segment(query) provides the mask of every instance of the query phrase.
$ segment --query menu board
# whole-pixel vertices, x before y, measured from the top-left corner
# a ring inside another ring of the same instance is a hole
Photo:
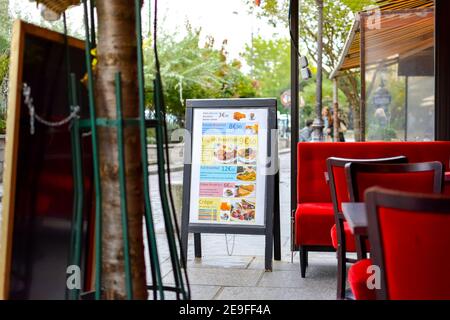
[[[240,225],[265,226],[266,186],[265,164],[267,157],[268,149],[268,108],[249,108],[223,109],[195,108],[193,112],[192,127],[192,151],[189,222],[205,224]]]

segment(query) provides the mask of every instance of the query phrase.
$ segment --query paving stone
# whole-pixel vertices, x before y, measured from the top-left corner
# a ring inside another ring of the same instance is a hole
[[[221,288],[220,286],[195,285],[194,285],[191,285],[191,296],[192,300],[211,300],[216,296],[218,292]],[[173,292],[165,292],[164,296],[166,301],[167,300],[176,300],[176,294]],[[149,293],[149,297],[151,298],[151,296]]]
[[[188,268],[209,268],[242,269],[246,269],[251,263],[255,258],[252,256],[214,256],[212,257],[204,256],[201,258],[196,258],[188,260]]]
[[[273,261],[273,270],[274,272],[281,271],[293,271],[297,270],[299,273],[299,263],[291,263],[288,261]],[[248,269],[264,270],[265,264],[264,257],[256,257],[251,263],[248,267]]]
[[[318,289],[328,287],[335,288],[335,277],[336,269],[327,267],[317,267],[307,274],[307,278],[301,278],[299,270],[293,271],[285,271],[265,272],[258,284],[259,287],[286,288],[305,288]]]
[[[247,287],[256,286],[259,280],[262,275],[263,271],[253,270],[229,269],[207,268],[190,268],[188,271],[189,280],[192,285],[201,285],[224,286],[238,286]],[[173,284],[173,275],[169,273],[163,280],[164,283]]]
[[[234,287],[224,287],[215,299],[220,300],[331,300],[335,299],[335,291],[326,289],[322,291],[319,287],[316,291],[309,288],[272,288],[254,287],[250,288]]]
[[[264,272],[265,241],[263,236],[257,236],[239,235],[235,236],[219,234],[202,234],[202,259],[194,259],[194,246],[193,235],[189,234],[188,251],[188,272],[193,299],[210,299],[214,298],[235,300],[262,299],[335,299],[336,291],[336,254],[332,252],[309,252],[309,264],[305,280],[301,278],[298,253],[294,252],[294,260],[291,264],[290,239],[290,184],[289,155],[281,155],[281,181],[280,188],[282,261],[273,261],[273,272]],[[159,204],[155,202],[153,210],[157,232],[158,248],[159,257],[162,262],[161,269],[164,276],[164,285],[173,285],[172,267],[169,259],[170,255],[164,230],[162,214]],[[151,176],[152,194],[157,194],[157,179]],[[182,172],[173,172],[173,181],[181,181]],[[166,298],[175,298],[174,294],[167,293]],[[233,255],[227,255],[232,250]],[[232,249],[234,238],[234,251]]]

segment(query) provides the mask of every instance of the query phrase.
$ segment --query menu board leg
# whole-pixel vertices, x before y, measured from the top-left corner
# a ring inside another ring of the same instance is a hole
[[[280,177],[278,172],[275,177],[275,188],[274,211],[274,224],[273,228],[274,244],[274,260],[279,261],[281,260],[281,246],[280,223],[280,200],[279,189]]]
[[[265,245],[265,270],[269,272],[272,272],[273,266],[272,259],[273,261],[274,243],[274,228],[273,230],[274,224],[274,215],[272,214],[267,214],[266,219],[266,224]]]
[[[194,233],[194,246],[195,256],[196,258],[200,258],[202,257],[201,240],[201,234],[199,233]]]

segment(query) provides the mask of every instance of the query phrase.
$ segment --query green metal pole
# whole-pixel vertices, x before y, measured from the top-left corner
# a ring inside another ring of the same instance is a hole
[[[156,241],[156,237],[151,209],[151,205],[149,196],[150,192],[149,184],[147,144],[147,133],[145,123],[145,104],[144,87],[145,83],[143,69],[143,54],[142,50],[143,46],[142,39],[141,13],[140,0],[135,0],[136,30],[137,49],[138,69],[139,101],[140,138],[141,144],[141,152],[143,171],[145,210],[146,226],[152,275],[153,281],[153,286],[158,289],[160,295],[160,299],[164,301],[164,293]],[[156,292],[154,289],[154,299],[156,299]]]
[[[154,81],[154,93],[155,107],[158,124],[156,128],[157,146],[158,171],[160,195],[162,204],[167,237],[171,258],[176,287],[178,287],[177,298],[179,298],[180,291],[184,299],[189,299],[190,294],[184,290],[183,277],[181,271],[180,261],[178,257],[176,242],[174,235],[174,226],[172,222],[171,211],[168,200],[167,193],[165,175],[165,170],[164,147],[165,143],[164,139],[167,138],[165,128],[164,96],[163,94],[157,46],[157,25],[158,1],[155,0],[155,13],[154,34],[153,33],[154,41],[154,47],[156,74],[156,78]]]
[[[162,116],[163,114],[161,108],[162,103],[160,81],[157,73],[157,78],[154,82],[155,92],[155,107],[158,123],[159,123],[156,129],[157,145],[158,176],[160,194],[166,231],[166,234],[169,247],[171,261],[173,269],[175,284],[181,292],[182,290],[183,298],[186,299],[181,271],[181,265],[180,267],[178,256],[175,238],[173,234],[174,227],[172,223],[169,205],[167,195],[165,175],[164,168],[165,168],[164,153],[164,137],[161,123],[166,120]]]
[[[131,267],[129,245],[128,225],[127,206],[127,200],[126,181],[125,172],[124,145],[124,141],[122,107],[122,98],[121,75],[119,71],[115,76],[115,82],[117,117],[118,122],[117,131],[118,150],[119,172],[119,184],[121,199],[121,211],[123,235],[125,271],[126,277],[125,279],[126,283],[126,288],[127,298],[132,301],[133,297],[133,294],[131,272]]]
[[[95,293],[95,297],[97,300],[101,299],[102,294],[101,290],[102,266],[102,226],[101,197],[102,199],[101,190],[98,151],[98,142],[96,122],[96,114],[95,107],[93,74],[91,56],[91,46],[89,40],[89,29],[87,0],[83,0],[84,12],[84,18],[86,42],[85,49],[86,61],[86,65],[88,73],[88,82],[89,104],[90,116],[93,159],[93,164],[94,184],[96,201],[95,202],[95,262],[96,268]]]
[[[75,133],[73,124],[70,131],[71,133],[71,140],[72,170],[74,190],[73,191],[73,207],[72,212],[71,235],[71,244],[70,248],[68,265],[74,265],[75,263],[76,220],[78,211],[77,207],[78,205],[78,195],[76,187],[78,185],[76,174],[75,141]],[[71,82],[71,72],[70,49],[68,44],[67,29],[67,22],[65,13],[63,13],[64,37],[65,63],[67,83],[68,100],[69,112],[73,111],[72,107],[75,105],[72,97],[77,93],[73,92],[73,88]],[[65,298],[72,300],[75,298],[74,290],[69,290],[67,286],[66,287]]]
[[[82,162],[81,151],[80,132],[78,118],[72,121],[73,149],[74,154],[73,159],[75,162],[74,184],[76,196],[75,200],[76,202],[75,226],[74,231],[73,264],[77,266],[81,267],[82,243],[83,221],[83,210],[84,192],[83,183]],[[72,73],[70,78],[71,82],[72,109],[78,105],[78,101],[76,91],[76,81],[75,74]],[[77,289],[71,291],[71,299],[74,300],[79,298],[79,290]]]

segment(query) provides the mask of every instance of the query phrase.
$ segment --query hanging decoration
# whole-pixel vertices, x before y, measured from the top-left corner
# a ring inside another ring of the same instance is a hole
[[[31,2],[35,2],[39,5],[40,3],[50,10],[56,15],[60,16],[66,9],[72,6],[79,5],[81,2],[81,0],[34,0]],[[60,18],[56,19],[57,20]]]

